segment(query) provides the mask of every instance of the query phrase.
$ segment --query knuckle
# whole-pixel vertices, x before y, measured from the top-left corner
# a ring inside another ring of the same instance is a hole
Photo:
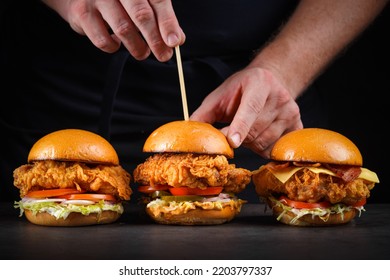
[[[167,3],[167,0],[150,0],[148,1],[152,4],[150,5],[156,5],[163,4]]]
[[[237,129],[234,130],[239,131],[241,136],[245,139],[247,138],[250,132],[250,128],[246,122],[247,121],[237,118],[236,118],[234,122],[235,123],[234,125]]]
[[[69,16],[76,15],[76,17],[82,18],[86,16],[86,15],[90,13],[90,11],[89,7],[85,1],[74,1],[71,4],[70,8],[69,6],[69,12],[68,14]]]
[[[282,106],[289,103],[292,99],[291,95],[290,95],[289,91],[283,88],[280,88],[278,91],[277,97],[278,105],[281,106]]]
[[[91,40],[96,47],[100,49],[110,53],[115,51],[117,50],[117,46],[115,46],[110,39],[104,36],[97,36],[99,37],[91,38]]]
[[[291,122],[295,122],[294,123],[301,119],[300,109],[298,105],[294,102],[288,109],[284,115],[283,113],[282,119],[285,119]]]
[[[91,15],[91,11],[90,11],[85,3],[81,1],[75,1],[77,2],[72,5],[71,5],[69,9],[69,13],[67,15],[69,24],[76,32],[80,33],[84,33],[81,26],[82,26],[84,22],[88,21]]]
[[[119,24],[114,27],[113,32],[119,36],[120,37],[125,37],[129,35],[133,30],[132,26],[130,22],[126,20],[121,21]]]
[[[155,36],[150,40],[149,45],[151,49],[155,50],[156,53],[161,53],[165,51],[164,46],[166,45],[160,36]]]
[[[147,5],[143,3],[142,3],[133,7],[133,12],[132,10],[133,17],[133,21],[140,25],[145,24],[145,23],[150,21],[153,20],[154,16],[153,11],[150,6]]]

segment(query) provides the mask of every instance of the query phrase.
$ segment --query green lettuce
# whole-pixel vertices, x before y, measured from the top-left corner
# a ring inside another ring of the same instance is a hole
[[[359,211],[359,218],[362,211],[366,211],[363,206],[356,207],[350,206],[340,203],[335,204],[328,208],[324,208],[302,209],[297,209],[284,204],[277,199],[272,196],[268,198],[277,206],[281,207],[283,210],[281,214],[277,218],[277,220],[280,220],[284,214],[290,211],[296,215],[291,221],[291,223],[295,223],[300,217],[307,215],[317,216],[325,222],[326,222],[331,214],[341,214],[342,219],[344,219],[344,215],[343,215],[345,211],[349,211],[353,208]]]
[[[122,215],[124,209],[121,203],[112,204],[101,201],[91,205],[81,205],[60,203],[51,201],[46,202],[42,201],[38,202],[30,201],[15,201],[14,208],[20,208],[20,216],[22,216],[25,210],[30,210],[35,215],[38,213],[46,212],[59,219],[61,218],[66,219],[70,213],[74,212],[83,214],[84,215],[88,215],[92,213],[96,213],[98,214],[108,210],[116,212]]]

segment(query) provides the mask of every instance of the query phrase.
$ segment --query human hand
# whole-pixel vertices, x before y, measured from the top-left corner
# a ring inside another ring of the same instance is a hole
[[[171,0],[113,0],[109,1],[103,0],[44,0],[42,1],[62,16],[77,33],[87,36],[94,45],[105,52],[112,53],[118,50],[122,43],[133,57],[138,60],[146,59],[152,52],[159,61],[168,61],[173,55],[173,47],[183,44],[185,40],[185,35],[180,27],[172,6]]]
[[[276,77],[268,70],[251,67],[236,73],[230,77],[221,85],[207,96],[199,108],[191,115],[190,119],[200,121],[211,123],[218,122],[231,122],[229,126],[223,128],[222,132],[227,136],[228,140],[232,147],[237,148],[242,144],[255,152],[265,158],[269,158],[271,149],[276,140],[282,135],[286,133],[303,127],[300,115],[299,107],[288,91]]]

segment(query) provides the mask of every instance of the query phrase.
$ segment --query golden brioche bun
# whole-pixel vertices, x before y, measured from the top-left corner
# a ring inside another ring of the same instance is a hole
[[[48,160],[73,161],[90,163],[107,164],[118,165],[119,163],[118,155],[112,145],[105,139],[99,135],[85,130],[77,129],[63,129],[47,134],[36,142],[31,149],[28,156],[28,162],[30,163],[34,161]]]
[[[279,222],[289,225],[306,227],[321,226],[329,226],[340,225],[348,223],[353,220],[357,213],[357,210],[353,208],[348,211],[344,211],[343,214],[331,214],[326,221],[323,220],[317,216],[313,216],[309,214],[305,215],[294,221],[293,220],[296,216],[294,213],[289,211],[282,213],[284,211],[282,207],[276,205],[269,199],[267,199],[267,203],[272,210],[275,217],[279,217],[283,213],[279,220]]]
[[[240,212],[240,208],[233,208],[229,206],[225,206],[220,210],[208,210],[199,208],[190,210],[188,212],[179,214],[163,213],[156,215],[148,208],[146,208],[147,214],[155,221],[160,224],[179,225],[216,225],[225,223],[230,221]]]
[[[144,144],[143,151],[146,152],[176,152],[191,153],[224,155],[229,158],[233,158],[234,154],[233,150],[223,133],[213,126],[207,123],[182,120],[184,121],[175,121],[164,124],[151,133]]]
[[[278,161],[316,162],[334,164],[347,165],[362,166],[363,162],[361,153],[355,144],[346,137],[336,132],[330,130],[319,128],[306,128],[290,132],[281,137],[275,144],[271,152],[271,159]]]
[[[31,210],[25,210],[25,215],[28,221],[32,223],[37,225],[48,226],[59,226],[63,227],[70,226],[86,226],[98,224],[106,224],[115,222],[121,215],[120,213],[112,211],[104,211],[100,214],[92,213],[88,215],[84,215],[80,213],[73,212],[69,214],[69,216],[65,219],[62,218],[58,219],[46,212],[37,213],[35,216]]]

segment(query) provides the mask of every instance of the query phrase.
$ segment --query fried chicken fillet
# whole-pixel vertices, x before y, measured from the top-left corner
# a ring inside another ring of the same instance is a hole
[[[223,186],[225,192],[236,193],[243,191],[251,179],[251,171],[241,168],[236,168],[234,164],[229,164],[227,158],[222,155],[200,155],[189,153],[164,153],[160,154],[155,154],[150,157],[143,163],[137,166],[133,173],[134,180],[145,185],[169,185],[173,187],[188,186],[186,187],[204,189],[210,186]]]
[[[303,201],[312,203],[322,201],[328,201],[333,204],[339,203],[343,203],[348,205],[352,205],[365,198],[370,196],[370,190],[374,188],[375,183],[361,178],[356,178],[360,173],[352,172],[356,175],[350,176],[347,180],[324,173],[317,173],[313,172],[308,168],[303,168],[298,171],[284,183],[280,181],[268,171],[276,168],[277,164],[271,163],[260,168],[256,173],[253,180],[266,180],[261,184],[257,184],[256,190],[260,196],[267,197],[273,194],[284,194],[289,198],[296,201]],[[321,165],[317,163],[310,166],[320,167]],[[360,167],[353,169],[360,172]],[[285,163],[278,166],[286,167]],[[301,166],[297,163],[294,163],[295,166]],[[348,171],[353,170],[349,166]]]
[[[21,166],[14,170],[14,184],[20,191],[20,196],[24,197],[29,191],[47,189],[70,188],[74,188],[78,190],[91,191],[95,193],[110,194],[121,200],[129,200],[133,191],[128,187],[131,179],[131,175],[120,166],[94,165],[89,165],[84,163],[70,162],[63,162],[47,160],[45,161],[39,161],[32,164],[26,164]]]

